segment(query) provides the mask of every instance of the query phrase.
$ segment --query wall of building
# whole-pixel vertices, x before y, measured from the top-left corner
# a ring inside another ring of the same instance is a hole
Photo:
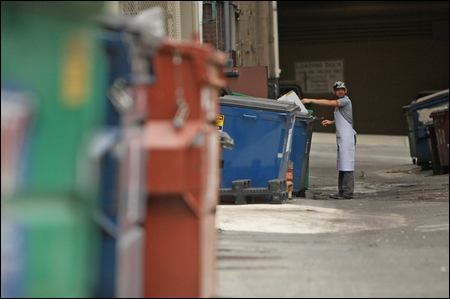
[[[181,38],[185,40],[192,40],[193,38],[197,39],[202,43],[202,35],[203,37],[202,30],[202,1],[180,1],[180,22]]]
[[[440,3],[438,7],[433,7],[433,2],[426,6],[421,3],[416,4],[408,2],[404,4],[396,2],[392,8],[388,4],[375,2],[373,8],[361,3],[352,8],[353,2],[335,4],[324,2],[317,4],[296,2],[297,13],[291,5],[279,5],[281,80],[295,80],[294,64],[299,61],[344,60],[344,77],[349,89],[349,95],[353,102],[355,128],[359,133],[380,134],[406,134],[407,130],[405,118],[402,111],[402,106],[409,104],[420,91],[447,89],[449,77],[448,70],[449,61],[448,28],[448,3],[445,11]],[[316,114],[332,119],[332,108],[315,108]],[[305,94],[309,97],[331,97],[330,92],[320,94]],[[331,128],[316,126],[316,130],[332,132]]]
[[[293,62],[298,61],[344,59],[344,78],[349,89],[349,95],[353,102],[355,127],[360,133],[381,134],[404,134],[408,131],[401,107],[410,103],[416,96],[418,92],[425,90],[438,90],[448,88],[448,54],[448,44],[440,41],[426,41],[415,40],[411,41],[388,41],[349,43],[337,43],[332,46],[325,44],[313,44],[303,45],[283,43],[280,49],[282,74],[281,79],[295,79]],[[315,108],[316,112],[327,117],[332,117],[332,108]],[[331,97],[327,94],[310,94],[305,96],[318,97]]]
[[[225,6],[228,5],[230,9],[230,34],[229,57],[234,59],[234,66],[266,66],[268,69],[268,76],[271,78],[278,77],[279,72],[279,68],[276,18],[274,18],[276,6],[273,1],[203,1],[203,41],[211,44],[220,50],[227,51],[225,43]]]
[[[240,11],[239,18],[237,25],[237,66],[268,66],[268,76],[271,78],[278,77],[278,61],[276,55],[278,54],[277,49],[278,45],[275,41],[274,30],[274,14],[273,1],[234,1],[237,7]]]

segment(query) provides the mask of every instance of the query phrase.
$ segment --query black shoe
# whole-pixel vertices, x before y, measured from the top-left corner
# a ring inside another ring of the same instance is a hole
[[[335,193],[337,194],[330,194],[329,197],[333,199],[342,199],[343,197],[344,196],[340,193]]]
[[[345,194],[341,197],[344,199],[353,199],[353,195],[347,194]]]

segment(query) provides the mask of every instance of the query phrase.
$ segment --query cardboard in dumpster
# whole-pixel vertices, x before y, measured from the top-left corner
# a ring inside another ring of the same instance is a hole
[[[297,95],[293,90],[290,91],[276,100],[280,101],[283,101],[293,103],[297,105],[300,108],[301,112],[305,112],[305,113],[309,112],[307,110]]]

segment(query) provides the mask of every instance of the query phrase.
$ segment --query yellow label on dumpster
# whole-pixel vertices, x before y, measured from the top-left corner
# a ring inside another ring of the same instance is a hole
[[[63,54],[61,84],[61,100],[66,105],[74,108],[83,104],[87,99],[89,95],[90,85],[90,58],[92,47],[91,41],[84,31],[76,32],[70,36],[68,42],[64,45]]]
[[[223,131],[224,119],[224,115],[220,114],[216,116],[216,123],[215,121],[216,126],[219,131]]]

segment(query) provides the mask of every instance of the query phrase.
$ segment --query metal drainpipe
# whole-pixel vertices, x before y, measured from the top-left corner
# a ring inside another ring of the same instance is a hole
[[[274,64],[275,72],[275,77],[278,78],[281,72],[280,68],[279,59],[279,50],[278,29],[277,8],[277,3],[276,1],[272,1],[272,13],[273,33],[273,40],[274,54],[274,58],[275,66]]]
[[[197,7],[196,5],[197,10],[198,34],[199,42],[202,43],[203,43],[203,1],[196,1]]]
[[[237,50],[236,49],[236,9],[234,5],[231,5],[230,8],[230,49],[233,51]]]
[[[227,53],[229,53],[231,48],[230,45],[231,45],[230,30],[230,1],[224,1],[224,18],[225,40],[224,51]]]

